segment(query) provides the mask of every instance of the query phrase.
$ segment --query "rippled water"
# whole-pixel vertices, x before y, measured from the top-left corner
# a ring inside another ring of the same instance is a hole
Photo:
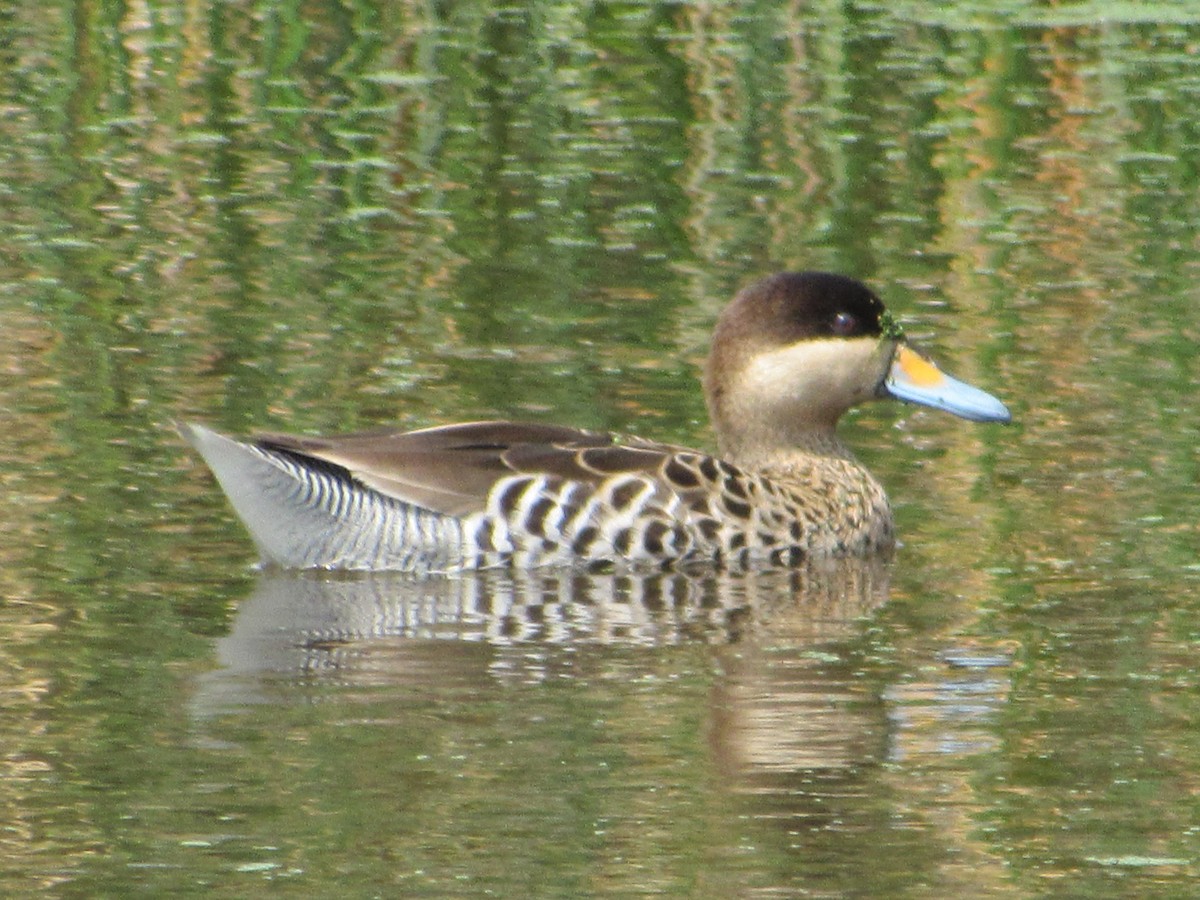
[[[1196,387],[1200,20],[1187,4],[1081,4],[1045,8],[981,0],[936,12],[929,4],[604,4],[98,5],[12,9],[0,47],[0,409],[0,624],[1,892],[6,895],[587,896],[1189,896],[1197,891],[1197,676]],[[251,546],[207,473],[168,428],[171,418],[198,418],[230,430],[330,431],[503,416],[618,430],[710,447],[696,376],[715,314],[736,287],[783,267],[828,268],[866,278],[949,370],[1002,396],[1017,415],[1013,426],[976,426],[930,412],[882,405],[854,413],[843,429],[892,495],[904,544],[891,565],[761,574],[693,573],[643,578],[557,573],[426,580],[257,574]]]

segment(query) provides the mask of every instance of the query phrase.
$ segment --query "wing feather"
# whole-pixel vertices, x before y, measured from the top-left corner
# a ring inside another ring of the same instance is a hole
[[[497,421],[452,425],[407,432],[376,432],[334,437],[309,437],[280,434],[262,434],[255,438],[261,447],[343,472],[345,476],[400,501],[449,515],[462,516],[485,509],[487,495],[497,480],[512,474],[540,475],[568,481],[598,484],[618,474],[642,474],[658,480],[679,448],[639,440],[620,444],[613,435],[558,426]]]

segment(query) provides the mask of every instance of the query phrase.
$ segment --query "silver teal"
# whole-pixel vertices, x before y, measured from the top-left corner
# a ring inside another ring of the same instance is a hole
[[[837,420],[852,406],[887,395],[940,407],[981,421],[1006,421],[1008,411],[991,396],[943,376],[949,384],[973,393],[956,408],[951,389],[938,393],[923,383],[942,374],[923,357],[915,357],[875,294],[853,278],[812,272],[773,275],[741,291],[718,320],[703,381],[719,450],[715,453],[554,425],[494,421],[449,425],[414,431],[319,437],[267,434],[249,440],[233,439],[201,425],[180,424],[178,429],[206,460],[254,540],[264,563],[283,567],[436,572],[499,566],[531,567],[566,564],[666,567],[696,564],[795,566],[814,556],[887,553],[894,544],[893,516],[883,487],[855,458],[836,432]],[[918,375],[918,387],[900,383],[902,362]]]

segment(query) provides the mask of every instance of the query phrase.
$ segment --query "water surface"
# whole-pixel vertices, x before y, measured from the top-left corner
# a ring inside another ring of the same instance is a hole
[[[87,5],[13,10],[0,51],[0,247],[0,507],[1,891],[7,895],[584,896],[1189,896],[1197,890],[1197,680],[1196,389],[1200,23],[1187,4],[1083,4],[1044,8],[980,0],[941,13],[924,4],[613,4]],[[421,581],[257,574],[251,546],[208,475],[168,427],[172,418],[197,418],[229,430],[331,431],[499,416],[568,423],[712,447],[696,377],[714,315],[737,286],[787,267],[836,269],[866,279],[948,370],[1004,397],[1017,415],[1013,426],[977,426],[928,411],[881,405],[852,414],[843,430],[892,495],[903,543],[892,564],[814,573],[697,573],[637,579],[562,573]]]

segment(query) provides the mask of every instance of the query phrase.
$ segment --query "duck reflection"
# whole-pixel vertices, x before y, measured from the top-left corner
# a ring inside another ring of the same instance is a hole
[[[702,644],[714,675],[707,733],[720,769],[729,773],[847,766],[862,755],[864,737],[879,730],[845,701],[858,691],[844,666],[823,664],[838,657],[827,649],[858,634],[859,621],[887,599],[888,561],[850,558],[820,561],[799,569],[735,572],[598,573],[573,570],[479,572],[433,578],[383,574],[349,576],[307,572],[263,572],[252,595],[240,605],[229,634],[216,642],[219,669],[201,678],[193,710],[202,717],[276,699],[280,679],[326,677],[340,684],[381,684],[431,689],[453,682],[476,689],[511,681],[534,682],[569,658],[578,673],[582,656],[594,661],[618,652],[628,678],[652,672],[658,678],[678,655],[631,650]]]

